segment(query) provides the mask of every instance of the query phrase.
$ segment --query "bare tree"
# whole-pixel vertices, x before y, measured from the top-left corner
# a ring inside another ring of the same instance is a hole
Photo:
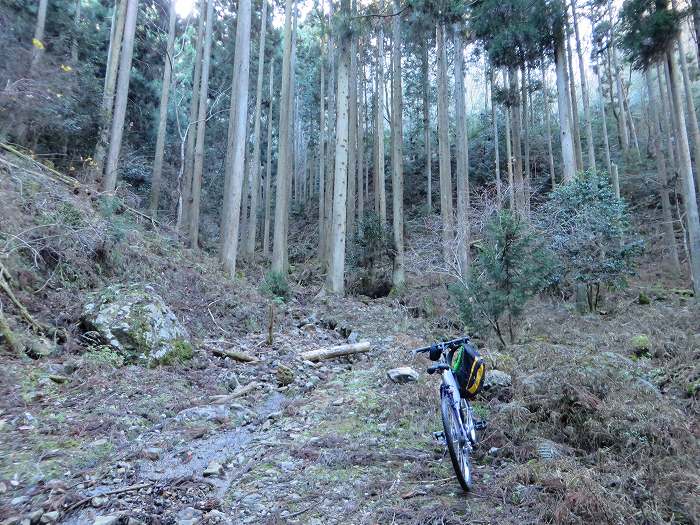
[[[404,227],[404,202],[403,143],[403,124],[402,113],[403,109],[401,69],[401,19],[399,14],[393,16],[392,25],[392,111],[392,204],[394,245],[395,251],[393,273],[393,283],[396,288],[405,285],[404,237],[403,233]],[[399,0],[394,0],[395,11],[399,13]]]
[[[439,159],[441,216],[444,225],[443,234],[443,249],[445,257],[448,257],[448,246],[452,243],[454,236],[453,223],[451,164],[449,138],[448,114],[449,110],[446,50],[444,40],[445,29],[443,24],[437,24],[437,33],[438,76],[438,137]]]

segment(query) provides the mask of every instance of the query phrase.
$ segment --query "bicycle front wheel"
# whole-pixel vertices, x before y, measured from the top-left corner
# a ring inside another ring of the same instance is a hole
[[[466,437],[461,430],[461,423],[457,416],[455,408],[451,405],[451,401],[449,395],[443,394],[441,397],[441,411],[445,437],[453,466],[457,478],[463,490],[469,491],[472,485],[472,467],[470,457],[470,446]]]

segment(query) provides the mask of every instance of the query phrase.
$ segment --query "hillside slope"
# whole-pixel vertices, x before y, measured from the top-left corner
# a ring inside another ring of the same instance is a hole
[[[443,446],[431,434],[440,428],[436,378],[423,374],[427,361],[412,356],[411,349],[447,335],[458,335],[442,289],[423,287],[420,275],[402,297],[340,299],[322,295],[306,268],[293,268],[289,298],[285,303],[264,293],[262,266],[249,262],[233,280],[224,276],[211,256],[179,248],[169,228],[153,224],[124,207],[128,194],[114,201],[64,184],[39,165],[7,155],[0,164],[0,258],[17,298],[40,323],[62,328],[68,337],[56,340],[33,333],[4,294],[0,300],[20,349],[0,354],[0,523],[181,523],[698,523],[700,494],[698,404],[700,309],[687,292],[647,281],[636,281],[624,292],[608,293],[602,313],[582,316],[560,300],[544,297],[529,306],[518,342],[502,350],[487,336],[477,341],[490,366],[511,375],[512,385],[486,391],[475,404],[476,412],[490,421],[476,458],[475,492],[465,495],[459,489]],[[113,284],[150,284],[189,331],[194,352],[191,359],[151,368],[136,365],[87,337],[80,315],[89,295]],[[370,340],[371,352],[312,365],[299,359],[299,352],[349,341]],[[421,373],[417,383],[396,386],[386,379],[386,369],[408,363]],[[217,356],[220,350],[241,350],[259,359],[251,364]],[[410,305],[429,299],[439,307],[418,309]],[[271,314],[273,342],[268,342]]]

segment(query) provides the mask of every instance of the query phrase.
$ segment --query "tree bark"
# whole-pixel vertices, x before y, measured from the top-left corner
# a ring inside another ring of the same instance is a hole
[[[602,84],[600,73],[598,73],[598,81],[600,92],[599,91],[601,110],[601,118],[604,143],[604,149],[607,173],[610,174],[612,169],[611,157],[609,143],[607,124],[607,117],[605,105],[606,104]],[[601,66],[599,64],[599,71]]]
[[[523,107],[523,147],[524,159],[523,166],[524,170],[523,177],[523,213],[529,217],[530,205],[530,185],[531,181],[530,164],[530,145],[529,130],[530,126],[529,109],[529,101],[528,72],[527,65],[524,65],[521,70],[521,87],[522,85],[521,95]]]
[[[292,99],[290,91],[292,42],[292,13],[294,0],[286,0],[285,15],[281,96],[280,101],[280,113],[278,147],[278,161],[276,179],[275,217],[274,224],[272,271],[283,275],[287,268],[287,261],[286,256],[287,252],[286,223],[288,219],[288,187],[291,175],[289,133],[291,106]]]
[[[402,117],[403,105],[402,95],[401,36],[401,20],[400,15],[394,15],[392,22],[393,29],[392,48],[393,77],[392,88],[392,204],[394,245],[395,251],[393,269],[393,285],[397,288],[402,287],[405,283],[404,238],[403,240],[404,220],[403,214],[404,210],[403,135],[403,121]],[[399,0],[394,0],[394,6],[395,12],[399,12],[400,7]]]
[[[349,235],[353,234],[354,230],[356,207],[356,182],[357,160],[357,115],[358,111],[357,100],[357,56],[356,37],[352,34],[350,43],[349,88],[348,139],[348,165],[347,188],[346,217],[346,230]],[[355,13],[355,5],[356,0],[353,0],[352,14]]]
[[[439,158],[440,192],[443,250],[445,262],[449,264],[452,256],[451,250],[454,239],[454,234],[452,200],[452,183],[448,116],[449,108],[447,68],[447,59],[444,38],[445,29],[443,24],[437,24],[437,52],[439,65],[438,76],[438,136]]]
[[[259,202],[258,199],[259,193],[261,164],[260,160],[261,154],[261,125],[262,97],[264,70],[266,29],[267,23],[267,0],[262,0],[261,26],[259,36],[258,72],[256,90],[255,120],[253,138],[254,142],[253,147],[253,155],[251,163],[251,173],[250,178],[252,185],[250,208],[250,217],[248,221],[248,226],[244,254],[249,257],[253,256],[255,249],[257,234],[257,223]]]
[[[197,250],[199,238],[199,219],[201,188],[204,162],[204,144],[208,105],[209,69],[210,71],[213,21],[213,0],[207,0],[207,6],[205,24],[204,44],[202,52],[202,60],[199,101],[198,106],[196,139],[195,143],[191,193],[191,207],[188,215],[190,246]]]
[[[426,193],[428,213],[432,213],[432,151],[430,121],[429,90],[429,74],[428,45],[425,41],[422,47],[422,60],[421,64],[422,78],[422,93],[423,99],[422,104],[425,159],[425,176],[427,183]]]
[[[103,183],[103,192],[113,192],[116,187],[119,157],[121,149],[129,87],[131,67],[138,9],[138,0],[128,0],[121,54],[120,59],[113,118],[111,128],[109,146]]]
[[[384,75],[384,37],[383,28],[380,24],[378,40],[377,73],[376,83],[377,81],[376,95],[377,99],[376,108],[375,155],[375,164],[374,168],[375,178],[375,211],[379,216],[382,228],[386,227],[387,219],[386,207],[385,178],[384,121],[384,90],[385,86]],[[380,12],[383,11],[383,0],[380,3]]]
[[[700,164],[700,129],[698,125],[698,121],[695,108],[694,97],[682,38],[678,38],[678,48],[683,82],[685,94],[688,124],[692,142],[692,152],[696,167]],[[696,191],[700,189],[700,179],[696,170],[695,177],[695,183]]]
[[[160,101],[155,154],[153,166],[150,206],[150,215],[155,218],[158,210],[165,144],[169,98],[171,86],[172,63],[174,52],[175,29],[176,17],[174,0],[170,0],[168,13],[169,21],[165,59]]]
[[[657,106],[657,100],[651,76],[651,72],[647,69],[645,72],[645,77],[649,98],[649,109],[652,120],[651,136],[650,138],[653,143],[654,156],[656,160],[660,194],[660,198],[662,206],[663,229],[666,246],[666,263],[676,276],[680,274],[680,266],[673,224],[672,212],[670,202],[668,184],[668,176],[664,154],[661,147],[661,129]]]
[[[586,71],[583,58],[583,50],[581,44],[576,6],[576,0],[571,0],[572,13],[578,61],[584,116],[586,136],[588,161],[588,166],[592,171],[596,172],[595,147],[592,129],[592,123],[590,107],[589,92]]]
[[[102,99],[100,109],[100,128],[93,158],[93,178],[103,176],[104,166],[112,120],[114,100],[123,35],[126,12],[127,0],[116,0],[110,34],[110,41],[108,53]]]
[[[680,169],[683,181],[687,224],[690,271],[693,289],[696,296],[700,293],[700,218],[698,214],[698,206],[696,198],[696,191],[692,167],[684,113],[679,86],[680,82],[677,65],[671,51],[667,51],[666,58],[670,74],[669,76],[673,111],[675,116],[676,132],[676,138],[679,145],[680,155]]]
[[[509,71],[509,85],[512,102],[511,109],[511,124],[510,128],[512,137],[513,173],[513,186],[510,190],[514,192],[515,204],[515,209],[521,213],[524,209],[524,197],[523,176],[522,155],[521,132],[521,116],[519,94],[518,70],[512,67]]]
[[[584,166],[581,140],[578,107],[578,102],[576,90],[575,78],[573,70],[573,61],[570,41],[568,37],[569,31],[568,13],[565,18],[566,30],[566,60],[568,69],[569,85],[569,98],[571,106],[571,114],[572,136],[574,140],[576,167],[577,170],[582,170]]]
[[[509,204],[509,208],[513,213],[515,210],[515,199],[513,175],[513,169],[511,123],[510,105],[506,105],[504,118],[505,124],[506,155],[507,161],[508,192]],[[509,84],[506,71],[504,69],[503,76],[504,86]]]
[[[318,189],[319,193],[318,198],[319,232],[319,247],[318,254],[319,260],[324,261],[327,252],[326,243],[326,230],[325,179],[326,132],[325,107],[325,62],[322,54],[320,61],[320,87],[319,96],[320,102],[319,127],[319,185]],[[324,44],[322,39],[321,44],[321,49],[323,49]]]
[[[454,66],[456,141],[457,197],[457,253],[458,271],[465,283],[469,273],[470,260],[469,256],[470,236],[469,211],[470,204],[469,191],[469,171],[468,128],[464,79],[464,46],[459,26],[456,26],[454,34]]]
[[[497,198],[497,205],[500,210],[502,203],[502,189],[500,169],[499,133],[498,128],[498,118],[494,95],[494,83],[495,79],[491,68],[488,65],[489,69],[488,73],[491,87],[490,96],[491,110],[491,114],[493,129],[494,151],[495,163],[495,179]]]
[[[347,188],[348,178],[349,104],[349,92],[350,44],[348,35],[341,35],[339,42],[339,54],[337,80],[336,113],[336,137],[332,227],[331,225],[330,260],[327,279],[327,288],[329,292],[340,295],[344,294],[344,273],[345,265]],[[341,11],[344,16],[350,16],[350,9],[349,0],[341,0]]]
[[[551,117],[549,99],[548,87],[546,79],[546,70],[544,64],[541,69],[542,77],[543,103],[543,108],[545,119],[545,125],[549,168],[552,190],[554,190],[556,186],[556,177],[552,144],[551,123]]]
[[[32,45],[32,59],[30,69],[30,76],[39,64],[43,55],[45,47],[44,39],[45,27],[48,4],[48,0],[39,0],[39,6]]]
[[[77,65],[79,56],[79,36],[81,29],[81,10],[82,0],[76,0],[75,4],[74,21],[73,27],[74,33],[71,44],[71,62],[74,66]]]
[[[361,221],[364,217],[365,196],[364,187],[364,181],[366,165],[365,154],[365,143],[366,131],[362,107],[366,101],[364,95],[364,84],[365,80],[364,65],[361,64],[363,55],[361,42],[358,42],[358,49],[360,60],[360,67],[358,71],[358,76],[357,95],[359,108],[357,112],[357,175],[356,186],[357,208],[357,219]],[[361,95],[363,101],[364,102],[360,102]]]
[[[194,153],[197,124],[199,96],[201,81],[202,58],[204,41],[204,33],[206,13],[206,0],[200,0],[197,35],[196,39],[193,78],[184,159],[182,170],[182,194],[180,200],[180,210],[178,214],[178,220],[177,229],[183,234],[189,230],[189,218],[191,207],[192,182],[194,167]]]
[[[267,120],[267,142],[266,165],[266,172],[264,196],[264,219],[263,242],[263,256],[268,257],[270,252],[269,248],[270,236],[270,220],[272,199],[271,190],[272,160],[272,136],[273,124],[274,80],[274,60],[270,60],[270,66],[269,89],[269,102]]]
[[[225,271],[231,276],[235,276],[238,249],[243,180],[245,176],[246,130],[248,119],[248,98],[250,51],[251,9],[251,0],[238,0],[236,35],[231,100],[225,170],[224,196],[221,229],[222,241],[220,257]],[[257,187],[251,182],[251,194],[257,196]],[[260,88],[257,93],[261,94],[261,82],[259,78]],[[259,120],[257,125],[259,133]]]
[[[568,73],[566,64],[565,43],[564,39],[563,28],[560,26],[558,36],[555,46],[555,58],[557,89],[557,97],[560,126],[560,140],[562,152],[563,176],[563,183],[571,182],[575,177],[576,173],[576,164],[574,148],[571,132],[572,127],[570,120],[570,102],[568,96]]]

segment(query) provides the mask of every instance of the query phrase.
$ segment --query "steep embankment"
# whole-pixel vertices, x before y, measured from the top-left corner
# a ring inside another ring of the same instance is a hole
[[[177,248],[166,228],[157,228],[114,202],[69,190],[38,167],[10,158],[15,168],[0,168],[0,259],[8,270],[16,296],[40,322],[63,327],[70,336],[59,344],[31,333],[3,295],[3,310],[23,349],[2,354],[0,400],[0,518],[12,524],[22,520],[70,523],[603,523],[694,523],[699,517],[698,366],[700,309],[681,291],[639,282],[623,293],[609,295],[602,314],[579,316],[561,301],[541,300],[528,309],[520,341],[500,352],[489,338],[478,341],[491,366],[511,375],[512,385],[487,391],[475,405],[478,413],[491,421],[475,461],[477,482],[473,494],[460,493],[443,446],[432,438],[438,429],[437,379],[423,373],[427,363],[409,350],[455,331],[452,316],[429,287],[408,289],[405,298],[341,299],[317,296],[318,287],[293,285],[288,302],[274,302],[273,343],[267,342],[271,300],[256,289],[263,272],[257,264],[246,265],[234,282],[222,276],[212,258]],[[152,368],[122,364],[122,356],[85,337],[79,316],[87,293],[115,283],[151,284],[189,331],[195,351],[190,361]],[[348,341],[371,340],[370,353],[311,365],[298,358],[300,351]],[[398,386],[387,381],[386,369],[408,363],[422,373],[417,383]],[[214,355],[213,349],[237,349],[259,358],[257,363],[241,363]],[[298,267],[291,282],[307,279],[304,268]],[[431,303],[440,308],[417,308],[410,305]]]

